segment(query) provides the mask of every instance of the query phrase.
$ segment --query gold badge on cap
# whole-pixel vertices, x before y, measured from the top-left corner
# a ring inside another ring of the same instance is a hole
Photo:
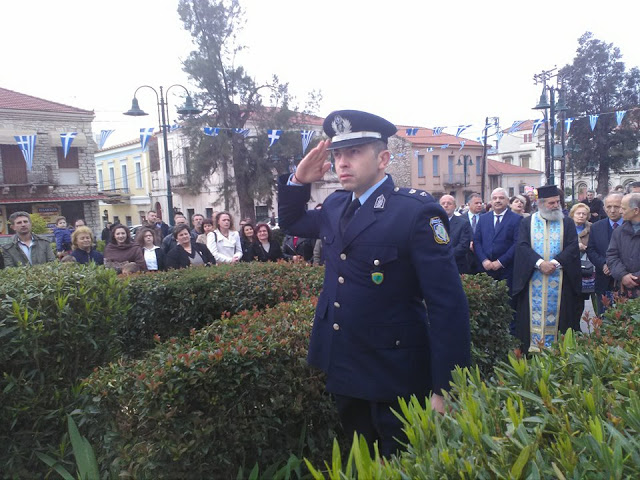
[[[429,222],[431,227],[434,234],[434,240],[439,244],[448,244],[450,240],[448,233],[440,217],[432,217]]]

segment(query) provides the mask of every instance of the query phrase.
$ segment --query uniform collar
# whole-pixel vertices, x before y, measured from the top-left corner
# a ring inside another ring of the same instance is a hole
[[[372,186],[361,195],[358,199],[360,203],[360,205],[364,205],[367,200],[373,193],[377,189],[386,181],[389,176],[385,175],[381,180]],[[355,199],[355,195],[353,192],[351,197],[353,201]]]

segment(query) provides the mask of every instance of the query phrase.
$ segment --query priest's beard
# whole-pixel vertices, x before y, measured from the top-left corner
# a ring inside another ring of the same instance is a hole
[[[558,209],[556,210],[547,209],[544,205],[539,205],[539,210],[540,216],[544,219],[548,221],[562,221],[564,217],[562,211]]]

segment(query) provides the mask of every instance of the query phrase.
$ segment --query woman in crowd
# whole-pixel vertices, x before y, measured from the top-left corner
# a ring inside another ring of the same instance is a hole
[[[176,241],[177,245],[171,249],[167,255],[167,264],[168,268],[177,269],[185,268],[191,266],[213,265],[217,262],[205,244],[201,244],[192,239],[188,225],[181,224],[174,227],[173,235]]]
[[[104,253],[104,260],[105,266],[116,269],[120,273],[123,265],[129,262],[135,263],[141,271],[147,271],[146,264],[142,250],[138,244],[133,243],[128,227],[121,225],[117,225],[112,229],[110,242],[106,246]]]
[[[203,234],[199,234],[196,239],[197,243],[206,245],[207,241],[207,237],[208,233],[213,232],[215,229],[213,221],[207,218],[203,220],[202,224],[202,228],[204,232]]]
[[[525,210],[527,203],[526,199],[521,195],[516,195],[510,198],[509,204],[512,211],[517,214],[521,216],[526,217],[530,215]]]
[[[253,246],[253,256],[258,258],[256,259],[261,262],[274,261],[284,258],[283,253],[278,243],[272,239],[272,235],[270,227],[265,223],[259,223],[257,226],[257,241]]]
[[[218,264],[227,263],[237,263],[243,256],[239,233],[233,230],[233,220],[228,212],[219,212],[216,216],[216,223],[217,229],[207,235],[207,246]]]
[[[243,254],[241,260],[244,262],[249,262],[254,260],[254,245],[257,241],[253,225],[246,221],[242,228],[240,234],[242,250]]]
[[[576,230],[578,234],[580,252],[582,253],[586,252],[588,243],[591,224],[588,220],[590,216],[590,209],[585,203],[576,203],[571,209],[568,216],[573,219],[576,226]]]
[[[595,268],[588,258],[586,252],[588,244],[590,230],[591,224],[588,220],[590,216],[590,209],[585,203],[576,203],[569,212],[569,217],[574,221],[578,236],[581,259],[582,273],[582,290],[584,301],[590,298],[594,306],[594,310],[598,312],[595,290]]]
[[[136,236],[136,241],[142,249],[143,254],[147,269],[150,271],[162,271],[166,270],[166,255],[163,249],[157,246],[157,229],[145,226],[139,229]]]
[[[98,265],[103,265],[104,261],[103,255],[94,248],[94,238],[92,230],[85,226],[79,226],[71,235],[72,248],[73,250],[71,254],[77,263],[84,264],[91,262],[93,262]]]

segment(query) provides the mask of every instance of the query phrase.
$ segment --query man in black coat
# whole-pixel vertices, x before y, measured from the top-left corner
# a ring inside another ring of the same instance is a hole
[[[614,286],[614,282],[609,267],[606,263],[606,256],[613,230],[623,224],[621,207],[622,195],[618,193],[611,193],[605,199],[605,210],[606,216],[601,220],[591,225],[589,236],[589,240],[587,248],[587,256],[591,262],[595,267],[596,274],[595,285],[595,291],[598,304],[598,314],[603,314],[605,309],[602,300],[603,294],[612,300]]]
[[[588,190],[587,197],[584,202],[590,209],[591,216],[589,220],[592,224],[606,217],[606,213],[604,207],[603,201],[596,197],[596,194],[594,190]]]
[[[450,195],[444,195],[438,201],[448,215],[450,228],[449,233],[451,241],[450,243],[454,251],[454,255],[459,273],[464,274],[469,273],[468,255],[472,234],[472,230],[471,225],[466,218],[454,214],[456,207],[456,202],[454,197]]]
[[[584,304],[581,294],[581,263],[576,228],[572,219],[563,216],[561,208],[559,190],[555,185],[538,187],[539,211],[521,221],[514,263],[514,273],[513,294],[516,301],[516,335],[521,340],[524,351],[538,351],[556,341],[559,333],[563,333],[569,328],[580,331],[580,318]]]
[[[327,373],[327,391],[333,394],[343,426],[349,435],[359,432],[370,444],[377,440],[383,457],[394,453],[400,446],[395,439],[406,439],[400,422],[390,410],[398,408],[397,397],[407,398],[415,394],[420,400],[430,395],[433,409],[444,412],[442,390],[448,390],[453,367],[470,365],[470,332],[468,306],[451,248],[446,213],[427,192],[396,187],[385,171],[390,159],[387,141],[398,129],[384,118],[363,112],[348,110],[332,113],[324,120],[324,130],[332,140],[322,141],[302,160],[294,174],[280,177],[278,188],[280,225],[291,234],[307,238],[322,238],[325,257],[325,280],[317,306],[308,354],[309,363]],[[345,190],[336,191],[325,200],[321,210],[306,210],[311,182],[320,181],[332,165],[326,161],[329,147],[334,155],[336,173]]]

